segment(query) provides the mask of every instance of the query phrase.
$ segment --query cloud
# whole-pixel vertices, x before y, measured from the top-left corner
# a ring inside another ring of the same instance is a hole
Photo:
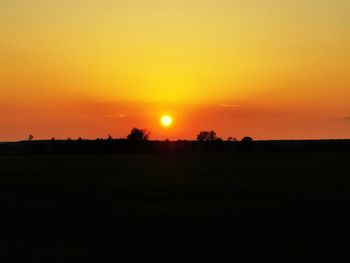
[[[220,107],[231,108],[235,108],[240,107],[240,105],[232,104],[221,104]]]
[[[344,117],[343,120],[345,121],[349,121],[350,123],[350,116],[346,117]]]
[[[119,113],[115,114],[108,114],[104,116],[107,118],[124,118],[125,116],[125,114]]]

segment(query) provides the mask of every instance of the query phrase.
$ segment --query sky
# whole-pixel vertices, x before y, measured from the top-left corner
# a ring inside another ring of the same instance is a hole
[[[67,0],[53,1],[31,0],[2,0],[0,7],[0,141],[24,140],[32,133],[35,139],[66,138],[105,138],[110,134],[116,138],[125,138],[133,127],[151,129],[151,139],[195,139],[200,130],[215,130],[221,138],[251,136],[256,139],[293,139],[350,138],[350,0],[186,0]],[[166,114],[172,116],[174,122],[170,128],[161,127],[159,119]]]

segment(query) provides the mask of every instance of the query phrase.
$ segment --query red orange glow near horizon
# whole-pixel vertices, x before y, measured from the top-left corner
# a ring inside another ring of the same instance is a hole
[[[105,1],[85,0],[40,1],[13,0],[0,2],[0,25],[2,36],[0,43],[0,141],[24,140],[32,133],[35,139],[98,138],[105,138],[110,134],[115,138],[125,138],[133,127],[151,130],[151,139],[195,139],[200,130],[215,130],[221,138],[250,136],[256,139],[295,139],[350,138],[350,21],[348,17],[350,2],[339,0],[282,1],[276,0],[267,1],[186,0],[170,1],[152,0],[148,1],[136,0]],[[172,125],[164,126],[160,120],[165,114],[172,118]]]

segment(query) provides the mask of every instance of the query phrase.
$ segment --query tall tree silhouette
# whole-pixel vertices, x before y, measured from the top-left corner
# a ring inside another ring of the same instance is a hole
[[[247,137],[242,138],[241,142],[244,143],[252,143],[253,142],[253,138],[247,136]]]
[[[254,147],[254,142],[253,138],[252,138],[248,136],[247,136],[243,138],[242,139],[240,143],[242,149],[246,151],[248,150],[252,150]]]
[[[201,131],[197,136],[197,140],[200,141],[216,141],[218,138],[215,131],[211,130],[212,131]]]
[[[147,130],[143,129],[133,128],[130,133],[127,137],[128,140],[133,141],[147,141],[149,138],[150,132]]]

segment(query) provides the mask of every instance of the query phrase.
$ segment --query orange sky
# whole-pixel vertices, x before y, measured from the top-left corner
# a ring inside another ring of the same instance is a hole
[[[194,139],[201,129],[214,129],[223,138],[230,136],[240,138],[248,134],[257,139],[350,138],[350,22],[348,18],[350,2],[343,0],[298,0],[292,1],[270,0],[266,1],[188,0],[166,1],[162,0],[122,0],[118,1],[76,0],[47,1],[31,0],[0,1],[0,141],[25,139],[30,132],[36,139],[79,137],[89,138],[104,137],[110,134],[114,137],[125,137],[133,126],[152,130],[151,139]],[[174,123],[170,129],[164,129],[159,124],[159,119],[164,113],[173,116]]]

